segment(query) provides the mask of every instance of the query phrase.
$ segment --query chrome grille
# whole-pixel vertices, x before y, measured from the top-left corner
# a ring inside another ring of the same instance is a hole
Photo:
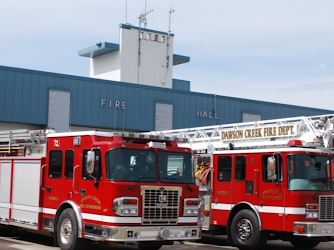
[[[319,221],[334,221],[334,196],[319,196]]]
[[[142,187],[143,203],[143,224],[161,224],[159,225],[168,224],[177,224],[179,211],[179,199],[181,195],[181,188],[175,187],[150,187],[144,186],[146,187]]]

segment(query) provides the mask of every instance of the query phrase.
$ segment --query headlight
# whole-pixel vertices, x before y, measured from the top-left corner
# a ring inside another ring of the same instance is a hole
[[[138,214],[138,198],[134,197],[119,197],[121,198],[116,198],[113,202],[113,209],[114,213],[120,216],[137,216]]]
[[[184,216],[198,216],[199,212],[199,199],[195,198],[188,198],[184,200]]]
[[[185,212],[185,216],[198,216],[198,209],[187,209],[186,207]]]
[[[318,204],[306,204],[306,218],[309,219],[317,219],[318,217]]]
[[[306,218],[309,219],[317,219],[318,217],[318,212],[306,212]]]

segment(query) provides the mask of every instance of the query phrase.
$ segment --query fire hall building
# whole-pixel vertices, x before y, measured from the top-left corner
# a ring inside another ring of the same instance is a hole
[[[119,43],[102,42],[78,51],[78,55],[89,60],[90,66],[89,77],[83,77],[9,67],[0,66],[0,130],[19,129],[23,128],[28,129],[54,128],[57,132],[91,130],[120,131],[118,130],[139,131],[164,130],[261,120],[287,117],[308,116],[332,113],[334,111],[267,102],[194,92],[190,91],[190,82],[186,80],[173,79],[173,67],[190,62],[190,57],[173,53],[174,34],[136,27],[126,24],[121,24]]]

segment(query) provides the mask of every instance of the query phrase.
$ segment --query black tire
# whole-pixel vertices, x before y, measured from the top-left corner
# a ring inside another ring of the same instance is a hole
[[[57,228],[57,239],[60,249],[65,250],[81,250],[85,248],[86,242],[83,238],[78,238],[78,223],[77,218],[75,212],[70,208],[66,208],[61,214],[58,221]]]
[[[311,249],[317,246],[320,242],[319,240],[307,238],[306,237],[302,237],[294,236],[290,241],[293,246],[298,249]]]
[[[252,210],[245,209],[238,212],[232,220],[231,227],[231,236],[233,244],[240,249],[245,249],[250,250],[259,249],[265,245],[267,240],[267,235],[265,232],[261,232],[258,220],[256,216]]]
[[[151,246],[145,245],[147,246],[143,245],[142,246],[138,246],[138,248],[141,250],[157,250],[161,248],[163,246],[161,245],[157,245]]]

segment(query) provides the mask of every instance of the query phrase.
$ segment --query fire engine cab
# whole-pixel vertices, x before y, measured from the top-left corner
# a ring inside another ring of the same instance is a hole
[[[81,249],[87,239],[99,241],[137,245],[141,249],[159,249],[162,245],[171,244],[175,241],[194,240],[199,239],[200,229],[198,224],[199,206],[199,192],[193,176],[191,149],[178,147],[176,142],[186,142],[184,139],[116,132],[112,133],[95,131],[87,132],[52,133],[52,131],[42,131],[17,130],[0,132],[0,226],[13,226],[40,231],[46,231],[54,235],[55,243],[63,250]]]
[[[169,131],[153,132],[149,134],[168,136],[176,136],[189,139],[188,143],[178,143],[180,145],[192,148],[195,154],[194,164],[195,174],[200,191],[201,205],[201,218],[202,230],[213,233],[226,234],[230,243],[242,249],[257,249],[265,244],[268,239],[280,239],[290,241],[296,248],[313,248],[323,241],[333,240],[334,232],[334,153],[333,149],[334,133],[334,115],[312,117],[300,117],[224,125],[184,129]]]

